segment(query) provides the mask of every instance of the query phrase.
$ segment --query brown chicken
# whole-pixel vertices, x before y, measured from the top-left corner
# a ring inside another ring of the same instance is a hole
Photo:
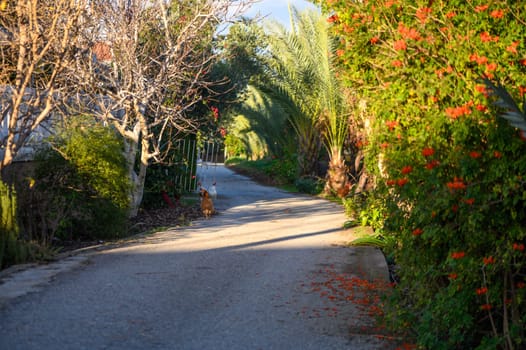
[[[201,208],[204,215],[207,220],[212,215],[215,213],[213,202],[209,195],[208,191],[204,189],[201,189]]]

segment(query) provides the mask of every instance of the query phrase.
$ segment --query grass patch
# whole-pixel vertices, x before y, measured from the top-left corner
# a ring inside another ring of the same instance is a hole
[[[234,171],[238,173],[246,176],[261,184],[266,185],[279,187],[289,191],[297,192],[297,189],[294,184],[296,176],[295,171],[295,163],[287,159],[264,159],[252,161],[239,158],[231,158],[225,162],[225,165]]]

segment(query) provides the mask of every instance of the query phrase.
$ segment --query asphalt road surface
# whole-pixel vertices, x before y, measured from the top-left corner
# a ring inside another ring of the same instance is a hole
[[[38,279],[36,268],[4,280],[3,300],[0,286],[0,307],[0,349],[251,349],[384,349],[389,348],[372,331],[362,332],[356,330],[372,329],[373,324],[353,303],[328,299],[320,289],[327,285],[328,274],[361,272],[371,276],[384,278],[385,262],[378,258],[382,254],[370,248],[345,248],[339,244],[349,240],[349,233],[341,230],[345,217],[342,208],[334,203],[258,185],[220,165],[200,169],[205,187],[214,179],[217,183],[218,198],[214,202],[219,213],[208,220],[199,220],[188,227],[169,229],[111,249],[85,253],[46,267],[48,275],[34,287],[27,279]],[[4,295],[9,286],[17,291],[11,297]]]

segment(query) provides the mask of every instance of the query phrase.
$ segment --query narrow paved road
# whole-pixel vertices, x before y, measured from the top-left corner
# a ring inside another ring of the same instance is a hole
[[[217,181],[218,197],[215,203],[219,213],[208,220],[197,221],[191,227],[170,229],[117,248],[75,257],[84,263],[58,274],[48,282],[33,289],[31,293],[7,300],[0,307],[0,349],[288,349],[385,349],[386,345],[369,332],[357,332],[358,329],[371,329],[372,323],[350,302],[335,302],[319,293],[329,273],[358,271],[383,279],[385,266],[374,249],[348,249],[337,244],[349,239],[348,234],[340,229],[345,218],[341,207],[327,201],[283,192],[274,188],[260,186],[220,166],[212,166],[202,174],[206,185],[213,178]]]

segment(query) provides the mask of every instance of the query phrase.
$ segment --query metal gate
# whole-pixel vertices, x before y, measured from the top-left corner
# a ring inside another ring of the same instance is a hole
[[[224,163],[224,150],[220,144],[212,141],[208,141],[203,143],[198,149],[197,170],[197,174],[199,185],[207,189],[216,182],[216,172],[218,165]]]
[[[201,142],[198,144],[196,140],[188,139],[184,139],[176,142],[174,146],[177,150],[178,157],[178,161],[174,164],[177,169],[174,181],[177,187],[186,192],[192,192],[198,189],[200,185],[207,188],[215,181],[215,175],[218,164],[224,163],[224,152],[221,144],[216,142],[209,141]]]

